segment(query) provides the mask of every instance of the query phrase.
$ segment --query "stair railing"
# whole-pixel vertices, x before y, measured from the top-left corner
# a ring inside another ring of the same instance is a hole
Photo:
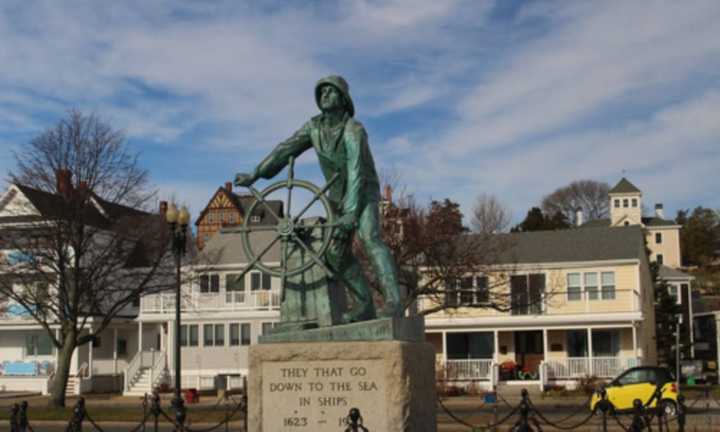
[[[143,351],[138,351],[129,364],[124,373],[124,390],[129,391],[133,381],[138,372],[142,366]]]
[[[150,381],[151,389],[155,388],[156,381],[162,377],[166,362],[165,357],[166,353],[161,351],[153,354],[153,363],[151,367],[151,372]]]

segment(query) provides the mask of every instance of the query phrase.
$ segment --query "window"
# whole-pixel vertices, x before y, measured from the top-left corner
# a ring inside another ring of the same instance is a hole
[[[592,333],[593,356],[598,357],[617,357],[620,350],[620,332],[617,330],[593,330]]]
[[[458,288],[461,282],[456,280],[446,282],[446,288],[445,301],[446,305],[451,306],[458,306],[461,300],[459,295]]]
[[[250,345],[251,341],[251,327],[249,323],[245,323],[241,324],[241,344],[244,345]]]
[[[661,244],[662,242],[662,233],[655,233],[655,243],[657,244]]]
[[[250,345],[250,323],[244,323],[241,324],[237,323],[233,323],[229,325],[230,338],[229,342],[231,346]]]
[[[601,284],[602,282],[601,291],[601,296],[603,300],[610,300],[616,298],[615,291],[615,281],[614,272],[602,272],[601,275]]]
[[[200,293],[219,293],[219,274],[211,274],[209,275],[200,275]]]
[[[52,343],[49,335],[45,334],[39,334],[35,335],[26,335],[26,349],[25,356],[31,356],[52,355]]]
[[[586,294],[589,300],[598,300],[598,282],[597,273],[584,273],[584,282]]]
[[[227,303],[244,303],[244,298],[245,284],[244,275],[238,279],[239,273],[233,273],[231,274],[226,274],[225,278],[226,300]]]
[[[566,332],[567,336],[567,353],[568,357],[587,357],[588,348],[587,339],[587,331],[583,330],[569,330]]]
[[[679,303],[678,298],[678,287],[674,285],[668,285],[668,295],[674,299],[676,303]]]
[[[619,199],[615,199],[614,202],[614,207],[616,208],[620,208],[620,201]]]
[[[259,223],[261,221],[261,217],[258,215],[252,215],[250,221],[253,223]]]
[[[224,346],[224,324],[215,324],[214,327],[215,334],[214,335],[214,345],[217,346]]]
[[[662,265],[663,263],[664,258],[662,254],[657,254],[656,256],[656,260],[659,265]]]
[[[204,339],[203,346],[213,346],[214,344],[214,326],[211,324],[206,324],[204,325],[203,326],[203,335]]]
[[[189,330],[189,346],[198,346],[199,344],[199,326],[197,325],[190,325],[188,326]]]
[[[95,336],[92,340],[92,347],[95,348],[100,348],[101,346],[101,339],[99,336]]]
[[[463,304],[470,304],[474,303],[473,280],[474,278],[471,276],[467,277],[461,278],[460,283],[460,302]]]
[[[258,272],[251,272],[251,289],[253,291],[262,289],[265,290],[271,290],[271,277],[270,275]]]
[[[511,276],[510,282],[511,288],[511,307],[513,315],[539,314],[542,312],[542,296],[545,290],[545,274],[530,274],[528,275],[517,275]]]
[[[180,332],[180,346],[198,346],[198,325],[181,325]]]
[[[229,342],[230,346],[238,346],[240,343],[240,331],[239,324],[234,323],[229,325]]]
[[[629,206],[629,200],[627,199],[623,199],[623,206],[624,208],[628,208]]]
[[[582,300],[582,295],[581,280],[580,273],[569,273],[567,276],[567,301],[577,301]]]
[[[476,286],[476,302],[481,303],[489,301],[489,292],[488,277],[484,276],[478,276],[475,278]]]
[[[632,206],[633,208],[637,208],[638,206],[638,202],[637,198],[632,198],[632,202],[631,200]]]

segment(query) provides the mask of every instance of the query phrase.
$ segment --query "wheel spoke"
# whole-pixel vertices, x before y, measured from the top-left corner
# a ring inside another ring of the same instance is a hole
[[[285,296],[287,279],[288,258],[288,242],[287,238],[283,237],[282,242],[282,247],[280,268],[282,272],[281,279],[281,301],[284,301]]]
[[[262,203],[272,216],[278,221],[281,219],[274,211],[264,199],[260,193],[254,187],[250,186],[248,186],[249,189],[258,202]],[[250,216],[252,215],[247,215]]]
[[[236,279],[236,281],[239,280],[253,268],[272,247],[281,237],[278,235],[257,255],[255,257],[251,262],[247,264],[244,270],[240,273]]]
[[[257,226],[253,226],[252,228],[244,227],[227,228],[223,230],[223,232],[230,233],[241,233],[260,232],[264,232],[277,231],[277,227],[273,225],[265,226],[259,225]]]
[[[318,257],[316,253],[298,236],[293,233],[293,240],[298,244],[309,254],[311,259],[320,267],[325,271],[329,278],[333,278],[334,276],[333,272],[328,268],[320,257]]]
[[[294,217],[293,223],[297,223],[307,210],[316,202],[320,199],[320,198],[331,186],[339,177],[339,174],[336,173],[320,191],[316,194],[314,196],[310,202],[299,212],[297,216]]]
[[[292,220],[291,211],[292,198],[292,194],[294,175],[294,157],[291,156],[289,160],[288,172],[287,187],[288,192],[287,196],[286,211],[286,217],[290,220]]]

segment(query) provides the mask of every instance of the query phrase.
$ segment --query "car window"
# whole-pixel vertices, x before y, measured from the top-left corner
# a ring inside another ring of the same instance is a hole
[[[643,369],[637,369],[626,372],[627,373],[618,379],[618,383],[622,385],[626,385],[635,384],[643,382],[647,382],[648,380],[647,370]]]

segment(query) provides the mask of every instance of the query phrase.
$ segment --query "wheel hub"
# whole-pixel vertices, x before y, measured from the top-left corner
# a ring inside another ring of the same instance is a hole
[[[291,235],[294,231],[294,225],[292,219],[285,218],[280,220],[277,227],[277,231],[279,235],[287,237]]]

